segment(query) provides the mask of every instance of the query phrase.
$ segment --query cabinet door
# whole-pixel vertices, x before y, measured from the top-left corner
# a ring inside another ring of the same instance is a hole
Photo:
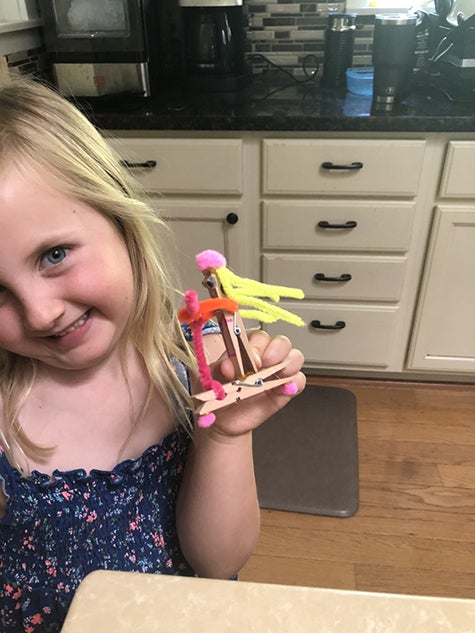
[[[467,372],[475,372],[475,207],[464,207],[446,206],[437,208],[435,218],[431,244],[428,256],[409,364],[410,369],[426,369]]]
[[[448,145],[447,155],[440,188],[440,197],[475,198],[475,184],[473,176],[473,172],[475,161],[475,141],[451,141]]]
[[[208,294],[201,284],[201,274],[195,265],[195,257],[197,253],[209,249],[217,250],[225,256],[229,266],[237,270],[244,270],[245,262],[245,251],[243,247],[243,226],[241,208],[239,204],[234,202],[228,204],[208,202],[198,203],[190,203],[174,200],[156,200],[153,204],[160,216],[167,221],[173,232],[174,240],[168,240],[165,246],[168,250],[168,256],[175,265],[179,273],[180,281],[179,290],[195,289],[201,299],[208,298]]]

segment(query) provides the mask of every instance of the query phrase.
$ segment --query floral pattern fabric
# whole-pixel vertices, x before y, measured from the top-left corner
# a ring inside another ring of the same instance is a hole
[[[92,470],[89,474],[80,469],[67,472],[55,471],[53,478],[35,471],[27,478],[10,466],[4,452],[0,447],[0,482],[8,499],[6,515],[0,519],[0,632],[5,633],[58,633],[79,583],[90,572],[100,569],[186,575],[195,575],[180,550],[175,527],[175,503],[190,441],[185,431],[178,430],[165,437],[161,443],[150,447],[138,460],[125,460],[111,471]]]
[[[55,471],[53,477],[34,471],[30,477],[25,477],[9,464],[6,454],[0,445],[0,484],[8,499],[5,517],[0,518],[0,633],[59,633],[78,585],[88,573],[100,569],[195,576],[180,550],[175,524],[175,506],[183,471],[191,441],[189,434],[182,428],[164,437],[161,443],[148,448],[138,460],[124,460],[111,471],[93,470],[88,474],[85,470]],[[174,365],[179,379],[189,389],[188,375],[183,365],[175,360]],[[203,335],[218,333],[220,328],[211,320],[203,326]],[[192,341],[190,328],[181,326],[187,341]]]

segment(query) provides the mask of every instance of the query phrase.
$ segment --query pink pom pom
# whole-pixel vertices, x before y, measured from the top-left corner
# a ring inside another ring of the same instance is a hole
[[[224,256],[218,252],[213,250],[206,250],[196,255],[196,262],[198,269],[202,272],[209,268],[221,268],[226,266],[226,260]]]
[[[296,394],[298,390],[297,384],[293,381],[289,383],[288,383],[283,386],[283,392],[285,395],[292,396]]]
[[[212,425],[215,421],[216,417],[213,413],[210,413],[210,414],[198,417],[198,426],[202,428],[207,428]]]

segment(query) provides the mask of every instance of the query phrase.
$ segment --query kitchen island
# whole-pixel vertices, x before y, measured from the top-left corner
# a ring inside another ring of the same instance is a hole
[[[84,633],[89,630],[104,633],[194,633],[254,633],[472,633],[475,629],[475,600],[468,600],[348,591],[258,583],[226,581],[121,572],[97,571],[86,577],[77,592],[61,633]]]

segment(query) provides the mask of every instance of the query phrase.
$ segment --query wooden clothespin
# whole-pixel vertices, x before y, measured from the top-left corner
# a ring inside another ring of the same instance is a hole
[[[296,298],[304,298],[301,290],[269,285],[237,277],[226,268],[226,259],[217,251],[204,251],[196,256],[198,267],[204,275],[203,284],[208,290],[212,301],[198,303],[195,291],[186,292],[187,308],[180,311],[179,320],[194,324],[193,331],[200,378],[204,391],[193,396],[197,402],[198,426],[210,426],[215,420],[214,411],[274,388],[284,385],[290,395],[295,393],[295,384],[287,378],[278,378],[277,373],[285,368],[285,363],[258,370],[242,319],[237,307],[242,301],[254,309],[248,312],[249,316],[269,322],[282,318],[298,325],[304,324],[296,315],[275,306],[271,306],[257,297],[263,296],[279,299],[281,295]],[[200,333],[201,328],[204,323],[202,307],[205,303],[213,312],[220,327],[226,352],[234,366],[236,377],[233,381],[223,384],[213,380],[207,367]]]

